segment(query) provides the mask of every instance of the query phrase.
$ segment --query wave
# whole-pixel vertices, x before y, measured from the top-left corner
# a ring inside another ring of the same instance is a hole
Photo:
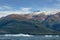
[[[45,37],[59,37],[59,35],[45,35]]]
[[[30,37],[34,35],[24,34],[6,34],[3,36],[23,36]]]

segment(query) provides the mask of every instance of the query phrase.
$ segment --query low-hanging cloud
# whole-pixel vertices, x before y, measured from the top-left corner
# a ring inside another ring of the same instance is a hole
[[[32,8],[24,8],[24,7],[19,10],[15,9],[17,10],[12,10],[8,11],[10,9],[14,9],[12,7],[5,6],[1,7],[0,6],[0,11],[2,8],[3,10],[1,11],[0,12],[0,17],[5,16],[11,14],[26,14],[31,12],[30,9]],[[5,11],[3,11],[5,9],[9,9]]]

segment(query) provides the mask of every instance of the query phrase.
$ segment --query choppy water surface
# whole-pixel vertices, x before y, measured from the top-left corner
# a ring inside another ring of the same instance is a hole
[[[60,36],[58,35],[30,35],[32,36],[28,35],[18,35],[20,36],[16,35],[0,35],[0,40],[60,40]]]

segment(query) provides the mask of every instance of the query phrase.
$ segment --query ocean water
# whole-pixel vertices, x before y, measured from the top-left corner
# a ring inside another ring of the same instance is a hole
[[[58,35],[0,35],[0,40],[60,40],[60,36]]]

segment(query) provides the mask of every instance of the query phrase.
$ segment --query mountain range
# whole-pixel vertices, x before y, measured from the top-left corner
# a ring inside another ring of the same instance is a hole
[[[36,35],[43,34],[60,34],[60,12],[58,12],[54,14],[50,15],[46,15],[45,12],[40,12],[36,13],[38,12],[34,12],[31,14],[11,14],[4,17],[1,17],[0,20],[0,34],[21,34],[19,33],[26,34],[32,34]]]

